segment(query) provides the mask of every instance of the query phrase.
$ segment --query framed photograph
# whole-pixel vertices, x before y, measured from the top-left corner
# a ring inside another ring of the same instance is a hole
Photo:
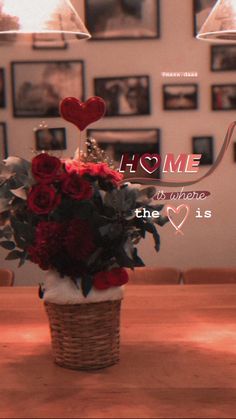
[[[193,0],[193,11],[194,31],[194,36],[196,36],[200,30],[203,24],[206,20],[211,12],[213,7],[214,7],[217,2],[217,0]]]
[[[66,141],[66,129],[64,128],[46,128],[42,129],[37,129],[35,132],[36,146],[36,150],[42,151],[51,150],[64,150],[67,148]]]
[[[213,146],[213,142],[214,140],[212,136],[201,136],[199,137],[193,137],[192,140],[192,153],[195,154],[202,154],[201,160],[200,161],[200,165],[212,165],[214,160]]]
[[[236,108],[236,84],[223,84],[225,85],[219,84],[221,85],[213,85],[212,88],[212,110],[221,111],[226,111],[235,110]]]
[[[83,101],[84,99],[84,66],[83,61],[33,61],[11,62],[13,93],[13,112],[15,117],[38,117],[42,118],[59,116],[59,104],[62,99],[66,97],[73,96],[77,97]]]
[[[198,85],[194,84],[169,84],[163,86],[163,104],[164,110],[178,111],[179,110],[196,110],[198,107]]]
[[[227,71],[236,71],[236,45],[215,45],[211,47],[211,70],[220,72]]]
[[[85,0],[86,25],[92,36],[92,40],[124,40],[147,39],[160,38],[160,1],[158,0]]]
[[[160,139],[161,133],[160,129],[99,129],[97,130],[88,130],[87,134],[96,140],[99,147],[104,150],[113,161],[116,168],[120,168],[121,158],[123,154],[128,153],[132,157],[134,153],[141,155],[147,153],[154,154],[160,154]],[[125,178],[137,177],[160,178],[160,170],[155,171],[153,174],[149,174],[139,165],[136,173],[130,173],[129,168],[124,175]]]
[[[5,108],[6,104],[6,100],[5,85],[5,70],[2,68],[0,68],[0,108]]]
[[[14,45],[18,38],[17,34],[9,33],[2,33],[0,37],[0,46],[3,47],[8,47],[8,48]]]
[[[4,122],[0,122],[0,161],[8,157],[7,140],[6,124]]]
[[[65,35],[62,33],[54,33],[48,34],[40,33],[36,33],[32,35],[32,48],[36,50],[41,49],[47,50],[54,49],[66,49],[68,46],[65,39]]]
[[[107,110],[105,116],[125,116],[150,115],[150,84],[148,76],[131,76],[129,77],[96,78],[94,81],[95,91],[95,95],[102,97],[105,101]]]

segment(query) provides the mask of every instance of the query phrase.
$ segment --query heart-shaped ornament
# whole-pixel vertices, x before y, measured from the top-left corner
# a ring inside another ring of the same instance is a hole
[[[150,174],[154,173],[160,166],[161,162],[161,156],[158,154],[153,153],[155,154],[144,153],[140,159],[140,164],[143,169]],[[152,163],[153,161],[153,165]]]
[[[104,116],[106,109],[105,101],[101,98],[96,96],[89,98],[86,102],[82,102],[78,99],[74,97],[70,97],[66,98],[61,102],[60,107],[60,112],[62,117],[69,122],[73,123],[75,125],[82,131],[89,125],[94,122],[100,119]]]
[[[189,214],[190,209],[188,205],[183,204],[181,205],[180,205],[176,208],[172,206],[168,205],[166,209],[169,220],[173,226],[176,230],[176,233],[184,234],[181,230],[182,225],[183,225],[187,218]],[[181,214],[179,213],[183,212],[183,217],[182,221],[178,224],[173,220],[173,214],[171,214],[171,210],[174,214]]]

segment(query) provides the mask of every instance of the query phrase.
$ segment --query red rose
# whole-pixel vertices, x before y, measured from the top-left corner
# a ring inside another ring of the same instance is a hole
[[[111,169],[106,163],[98,163],[96,166],[97,176],[98,176],[116,185],[123,179],[123,175],[115,170]]]
[[[49,270],[51,266],[50,264],[50,260],[48,256],[48,253],[43,249],[41,249],[37,247],[31,246],[28,250],[29,257],[31,262],[38,265],[42,270]]]
[[[95,163],[87,162],[89,163],[80,162],[77,160],[73,160],[69,159],[64,162],[66,172],[70,174],[74,172],[82,176],[86,174],[90,175],[91,176],[97,176],[97,166],[99,166]]]
[[[36,228],[34,245],[28,249],[28,253],[32,262],[39,265],[42,270],[47,270],[54,266],[53,262],[56,255],[60,252],[62,253],[62,249],[64,226],[56,222],[50,222],[44,221],[40,222]]]
[[[98,164],[96,163],[85,163],[80,167],[79,172],[81,176],[88,174],[88,175],[96,177],[98,175],[98,171],[97,168]]]
[[[129,279],[128,274],[125,269],[121,268],[113,268],[112,270],[108,271],[108,280],[111,286],[121,286],[127,283]]]
[[[110,288],[111,286],[108,280],[108,272],[98,272],[94,277],[93,285],[96,289],[100,290],[104,290]]]
[[[50,242],[49,245],[54,249],[61,245],[60,241],[62,234],[65,229],[65,224],[57,223],[59,222],[49,221],[42,221],[37,225],[36,230],[36,232],[35,237],[37,242],[40,243],[41,242],[45,244],[46,242]]]
[[[78,200],[84,200],[89,199],[91,198],[93,194],[93,190],[91,184],[87,181],[83,179],[77,174],[73,172],[67,176],[64,180],[62,184],[62,191],[66,194],[70,196],[72,198]]]
[[[128,282],[128,275],[125,269],[119,268],[115,268],[111,270],[104,272],[100,272],[95,275],[93,284],[96,289],[101,290],[107,289],[111,287],[121,286]]]
[[[90,162],[86,163],[80,162],[76,160],[66,160],[65,163],[65,168],[68,174],[69,173],[76,173],[81,175],[82,176],[87,174],[94,177],[101,177],[101,178],[110,182],[116,185],[123,179],[123,175],[115,170],[111,169],[107,163],[92,163]]]
[[[67,252],[71,258],[76,260],[85,261],[95,250],[95,246],[94,244],[92,231],[90,226],[87,221],[76,218],[69,222],[66,229],[66,233],[64,241],[65,247]]]
[[[61,200],[61,196],[57,194],[55,189],[52,187],[44,184],[40,184],[32,187],[30,192],[28,196],[28,208],[34,212],[36,214],[41,215],[50,213],[52,211],[60,204]]]
[[[54,181],[57,177],[61,168],[61,160],[53,156],[51,156],[46,153],[42,153],[34,158],[32,161],[32,172],[35,178],[38,182],[45,183],[50,183]]]
[[[80,162],[77,160],[68,159],[64,161],[65,168],[66,172],[70,174],[71,173],[79,173],[81,166],[84,166],[84,163]]]
[[[74,172],[77,173],[79,173],[79,169],[81,164],[80,163],[79,161],[70,159],[68,159],[64,161],[65,168],[66,172],[70,174]]]

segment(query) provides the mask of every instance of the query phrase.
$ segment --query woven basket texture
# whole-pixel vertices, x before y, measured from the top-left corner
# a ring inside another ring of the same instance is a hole
[[[55,362],[62,367],[79,370],[92,370],[104,368],[115,364],[119,362],[120,326],[120,312],[121,300],[111,301],[87,304],[63,305],[45,302],[45,308],[48,316],[50,328],[52,344],[52,349]]]

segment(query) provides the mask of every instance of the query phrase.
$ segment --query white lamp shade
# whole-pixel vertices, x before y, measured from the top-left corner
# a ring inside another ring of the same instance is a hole
[[[198,39],[210,41],[225,42],[236,42],[236,0],[218,0],[212,11],[206,20],[197,36]]]
[[[18,34],[41,33],[57,33],[72,34],[77,36],[77,38],[90,38],[90,35],[79,15],[69,0],[0,0],[0,34]]]

